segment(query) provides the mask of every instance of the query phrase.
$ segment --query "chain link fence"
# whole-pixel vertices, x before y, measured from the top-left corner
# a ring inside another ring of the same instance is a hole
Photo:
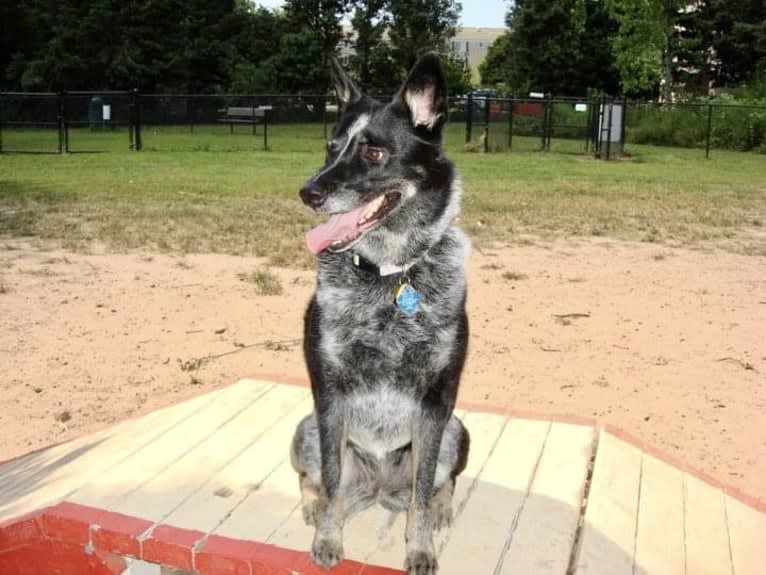
[[[335,97],[323,95],[248,94],[141,94],[137,92],[91,92],[32,93],[0,92],[0,152],[41,153],[67,153],[136,150],[180,151],[241,151],[272,150],[288,152],[316,152],[330,135],[337,116]],[[766,107],[731,104],[663,104],[606,98],[500,98],[470,95],[450,98],[446,144],[449,149],[490,153],[540,150],[572,154],[593,154],[604,159],[629,152],[631,144],[684,147],[703,150],[707,156],[714,149],[766,152]]]

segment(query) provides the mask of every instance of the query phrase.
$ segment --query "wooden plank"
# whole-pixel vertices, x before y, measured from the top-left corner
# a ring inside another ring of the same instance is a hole
[[[365,552],[362,556],[368,563],[396,568],[401,568],[406,554],[404,538],[406,517],[403,513],[395,517],[386,516],[382,510],[376,508],[375,512],[368,512],[366,521],[362,524],[362,518],[353,518],[350,524],[345,530],[345,544],[349,546],[350,553]],[[484,465],[508,418],[502,416],[473,412],[466,413],[456,410],[457,415],[462,419],[470,434],[471,442],[468,461],[464,472],[459,476],[453,498],[453,513],[457,516],[467,500],[470,491],[481,469]],[[438,554],[449,536],[450,528],[445,528],[434,534],[434,544]],[[372,538],[376,539],[371,546],[367,541]]]
[[[637,571],[660,575],[685,575],[684,539],[684,491],[681,471],[650,455],[644,453],[643,458],[639,502],[637,532],[635,548],[635,563]]]
[[[175,417],[183,416],[211,400],[223,390],[217,390],[196,397],[181,403],[148,413],[143,416],[117,423],[105,429],[56,445],[24,455],[0,465],[0,501],[7,497],[12,497],[15,489],[33,479],[33,473],[42,467],[59,462],[69,464],[80,452],[88,454],[93,446],[100,446],[103,442],[124,432],[133,432],[141,430],[155,431],[156,423],[169,417],[167,410],[171,408],[175,409]]]
[[[737,575],[762,575],[766,567],[766,515],[746,505],[733,497],[726,495],[725,501],[728,523],[731,554],[733,565],[733,572]]]
[[[588,426],[553,423],[528,497],[525,503],[502,565],[501,574],[566,575],[578,525],[590,458],[594,442],[594,429]]]
[[[600,433],[594,469],[581,536],[581,542],[576,561],[576,575],[633,575],[633,563],[642,457],[641,450],[603,431]]]
[[[290,465],[289,456],[284,459],[261,484],[259,489],[251,493],[213,532],[218,535],[240,539],[251,539],[259,541],[268,541],[283,523],[290,519],[292,513],[296,513],[301,517],[298,475]],[[301,532],[291,534],[292,543],[284,546],[305,550],[309,550],[313,537],[313,528],[303,525],[301,520]]]
[[[683,478],[685,491],[685,523],[686,575],[733,575],[729,548],[724,495],[720,490],[709,485],[689,474],[684,474]]]
[[[377,565],[401,568],[404,560],[404,536],[403,523],[398,516],[393,515],[379,506],[375,505],[371,508],[348,519],[344,531],[344,552],[350,557],[363,559]],[[292,520],[283,526],[277,536],[284,537],[284,532],[296,527],[295,519]],[[453,412],[460,420],[465,420],[466,412],[461,409],[457,409]]]
[[[493,573],[506,547],[512,528],[527,496],[550,426],[550,422],[510,419],[505,428],[478,479],[478,483],[472,492],[463,511],[455,521],[448,541],[440,555],[441,575],[464,575],[468,573]]]
[[[224,424],[274,388],[274,384],[247,381],[238,383],[228,394],[196,413],[194,417],[186,419],[137,452],[126,458],[106,472],[94,478],[67,498],[74,502],[110,510],[122,499],[168,467],[202,442]]]
[[[216,430],[192,450],[113,505],[110,510],[121,513],[130,514],[158,523],[208,483],[217,472],[253,444],[264,431],[277,422],[306,396],[306,389],[297,387],[278,385]],[[283,454],[288,452],[290,435],[284,437]],[[215,497],[214,493],[209,493],[208,497]]]
[[[465,470],[458,478],[453,499],[453,510],[456,518],[465,506],[470,492],[475,486],[481,470],[485,465],[501,434],[505,425],[509,420],[506,416],[484,413],[467,413],[463,421],[469,432],[470,440],[469,458]],[[436,549],[441,549],[444,543],[442,539],[437,537],[438,544]]]
[[[171,513],[162,523],[209,533],[253,491],[262,489],[261,483],[277,467],[286,460],[291,439],[297,425],[303,417],[311,411],[313,405],[309,390],[306,388],[300,403],[281,417],[277,423],[269,427],[255,443],[214,476],[208,484]],[[297,479],[292,485],[297,492]]]
[[[182,421],[229,394],[234,392],[234,385],[211,393],[202,395],[177,405],[162,409],[137,419],[126,421],[109,430],[84,437],[76,441],[31,454],[19,461],[10,462],[3,470],[3,476],[15,479],[7,483],[0,497],[0,519],[13,516],[57,502],[92,479],[100,475],[174,427]]]

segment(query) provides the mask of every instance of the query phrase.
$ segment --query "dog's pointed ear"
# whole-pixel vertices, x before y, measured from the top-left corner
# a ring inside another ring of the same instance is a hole
[[[331,58],[332,70],[332,77],[339,106],[344,107],[361,99],[362,94],[358,87],[341,66],[338,60],[334,56]]]
[[[447,117],[448,103],[446,80],[438,55],[434,53],[428,53],[419,59],[412,69],[395,99],[407,109],[414,127],[424,127],[427,132],[437,137]]]

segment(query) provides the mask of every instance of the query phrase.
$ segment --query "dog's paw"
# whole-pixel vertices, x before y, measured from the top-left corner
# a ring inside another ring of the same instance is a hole
[[[408,553],[405,563],[405,569],[408,575],[436,575],[438,568],[438,564],[435,556],[433,553],[424,551],[412,551]]]
[[[314,562],[326,569],[330,569],[343,560],[343,549],[340,540],[322,538],[315,540],[312,546],[312,558]]]
[[[318,502],[315,500],[307,502],[302,503],[302,513],[304,521],[307,525],[312,526],[316,526],[318,519]]]
[[[451,502],[452,501],[444,503],[435,501],[432,506],[432,523],[434,531],[438,531],[443,528],[452,526],[453,514]]]

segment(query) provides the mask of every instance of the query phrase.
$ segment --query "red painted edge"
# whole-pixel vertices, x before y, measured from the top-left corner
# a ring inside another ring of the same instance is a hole
[[[143,519],[71,502],[65,501],[53,506],[0,523],[0,565],[12,566],[24,564],[40,553],[44,553],[49,563],[61,555],[67,562],[61,574],[70,575],[112,573],[103,570],[108,565],[120,565],[121,557],[130,556],[176,568],[195,571],[202,575],[351,575],[403,575],[403,571],[346,560],[328,572],[314,564],[308,553],[259,542],[233,539],[163,524],[153,527],[152,523]],[[48,569],[53,564],[45,564]]]
[[[504,416],[547,421],[554,421],[582,425],[588,425],[595,428],[602,428],[613,435],[674,466],[710,485],[724,491],[727,495],[760,512],[766,513],[766,501],[754,496],[687,463],[678,457],[665,452],[635,435],[614,424],[600,424],[594,417],[562,413],[551,414],[531,411],[517,410],[508,405],[491,405],[476,402],[458,401],[457,407],[468,411],[495,414]],[[310,387],[309,381],[305,378],[266,373],[253,373],[248,378],[301,387]],[[0,465],[7,463],[46,449],[47,447],[22,454],[5,461],[0,461]],[[0,523],[0,529],[4,526]]]
[[[147,561],[168,565],[183,569],[190,570],[194,569],[195,557],[195,545],[206,537],[204,532],[163,525],[159,525],[151,531],[150,536],[143,541],[142,558]]]

